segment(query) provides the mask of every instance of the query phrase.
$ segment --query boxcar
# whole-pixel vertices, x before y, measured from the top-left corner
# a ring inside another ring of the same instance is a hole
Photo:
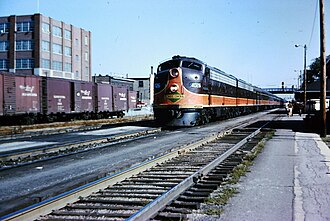
[[[31,113],[35,114],[40,112],[40,82],[41,78],[40,77],[32,76],[15,76],[16,100],[16,107],[15,114],[27,114]]]
[[[56,78],[51,78],[29,75],[18,75],[14,73],[0,72],[0,125],[27,124],[58,121],[64,121],[80,119],[92,119],[107,118],[115,116],[119,117],[123,117],[126,110],[136,107],[136,98],[137,92],[129,91],[129,87],[121,85],[98,83]]]
[[[16,99],[15,80],[15,76],[10,74],[2,73],[1,72],[2,86],[2,98],[3,96],[2,104],[3,108],[2,113],[4,115],[14,115],[16,110]]]
[[[0,115],[1,117],[4,113],[3,114],[4,109],[3,111],[4,102],[4,98],[3,100],[4,95],[3,94],[4,90],[3,79],[3,74],[0,73]]]
[[[63,113],[69,113],[72,111],[74,111],[74,107],[73,103],[71,87],[72,82],[68,81],[64,81],[63,79],[47,78],[43,78],[42,81],[42,101],[43,105],[42,109],[43,114],[50,115],[48,114]]]
[[[136,108],[137,106],[137,92],[135,91],[128,91],[129,99],[128,105],[128,109]]]
[[[80,82],[74,82],[74,88],[75,92],[74,94],[75,100],[74,102],[75,106],[74,111],[77,112],[93,112],[94,110],[93,90],[93,83],[91,82],[82,82],[78,81]]]
[[[115,85],[112,85],[113,93],[113,99],[114,109],[117,111],[121,110],[122,111],[126,111],[128,109],[127,96],[128,88],[126,87],[119,87]]]
[[[96,112],[109,112],[113,111],[112,87],[108,84],[96,83],[95,86],[95,101],[95,106]]]

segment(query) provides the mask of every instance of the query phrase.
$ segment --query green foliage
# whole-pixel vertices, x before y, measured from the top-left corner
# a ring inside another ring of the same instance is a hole
[[[237,188],[231,187],[225,187],[220,194],[214,197],[206,199],[205,203],[210,204],[218,205],[221,206],[225,205],[232,196],[237,193]]]
[[[307,73],[308,77],[307,75],[308,82],[313,82],[314,80],[319,78],[320,70],[321,70],[320,57],[316,57],[318,58],[313,59],[311,64],[309,65],[309,69]],[[329,54],[326,58],[326,62],[327,61],[330,59],[330,55]],[[330,74],[328,70],[327,72],[327,76],[330,76]]]
[[[223,214],[224,210],[222,209],[208,209],[205,213],[208,215],[218,215],[218,216],[222,214]]]

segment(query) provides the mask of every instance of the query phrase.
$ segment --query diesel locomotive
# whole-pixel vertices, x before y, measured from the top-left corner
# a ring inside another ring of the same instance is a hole
[[[204,124],[214,119],[221,118],[228,118],[257,111],[279,107],[284,103],[282,99],[270,93],[222,71],[218,68],[212,67],[201,61],[195,58],[179,56],[174,56],[172,59],[165,61],[158,66],[157,72],[154,83],[154,114],[156,121],[163,125],[172,126],[192,126]]]

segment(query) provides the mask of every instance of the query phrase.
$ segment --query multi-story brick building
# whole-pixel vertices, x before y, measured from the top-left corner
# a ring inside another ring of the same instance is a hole
[[[23,74],[62,78],[87,81],[91,81],[91,32],[73,26],[40,14],[31,15],[0,17],[0,71],[6,71]]]

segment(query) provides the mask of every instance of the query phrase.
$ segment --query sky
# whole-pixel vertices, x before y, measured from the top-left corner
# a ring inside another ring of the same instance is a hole
[[[142,77],[148,77],[152,65],[155,72],[159,64],[175,55],[194,57],[248,82],[260,87],[280,87],[283,81],[286,87],[297,85],[299,73],[303,69],[304,53],[303,47],[295,47],[295,44],[307,45],[307,67],[313,59],[320,56],[320,25],[318,0],[69,0],[0,0],[0,16],[21,15],[39,13],[92,32],[92,74],[108,74],[117,76]],[[330,54],[330,0],[324,0],[326,32],[326,55]]]

